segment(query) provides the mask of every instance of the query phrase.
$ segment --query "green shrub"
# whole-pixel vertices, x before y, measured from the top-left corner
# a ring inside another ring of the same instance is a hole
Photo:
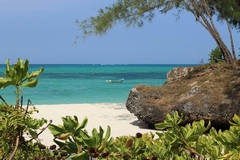
[[[0,159],[27,159],[36,157],[40,151],[38,145],[39,144],[38,135],[39,135],[38,130],[45,130],[41,127],[47,122],[44,118],[40,119],[36,119],[31,117],[32,113],[37,111],[35,107],[29,110],[29,106],[31,101],[29,100],[26,109],[22,105],[22,100],[19,102],[22,97],[23,87],[35,87],[38,82],[37,76],[43,72],[43,68],[39,68],[41,70],[30,73],[28,73],[29,65],[28,60],[24,60],[18,59],[18,62],[11,66],[9,64],[9,58],[6,62],[6,69],[4,73],[4,77],[0,77],[0,88],[3,89],[11,85],[15,87],[16,104],[14,106],[7,103],[1,95],[0,97],[3,101],[0,105]],[[26,135],[28,135],[28,139],[26,139]]]
[[[210,56],[210,60],[209,58],[210,63],[215,63],[224,62],[225,60],[223,56],[221,51],[220,51],[219,47],[216,47],[214,50],[213,49],[209,55]]]
[[[240,159],[240,117],[235,114],[230,124],[232,125],[229,130],[221,131],[220,129],[218,132],[210,126],[210,122],[207,124],[202,120],[194,122],[185,126],[180,126],[183,116],[175,112],[173,116],[167,114],[165,122],[154,125],[159,130],[156,134],[150,133],[144,134],[138,133],[134,136],[122,136],[115,138],[110,138],[110,127],[107,128],[106,137],[103,136],[104,131],[99,126],[99,132],[94,128],[91,136],[84,128],[87,123],[86,117],[81,124],[78,123],[76,117],[68,117],[63,118],[63,125],[50,125],[49,128],[55,137],[54,141],[58,144],[60,148],[68,152],[71,159],[76,160],[88,160],[89,157],[97,159],[120,160],[136,159],[137,160],[151,160],[160,159],[172,160],[201,159],[199,160],[208,159],[214,160],[221,159]]]

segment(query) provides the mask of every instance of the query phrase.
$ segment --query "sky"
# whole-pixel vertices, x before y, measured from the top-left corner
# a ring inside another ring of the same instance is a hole
[[[105,34],[101,36],[92,35],[84,40],[79,38],[75,44],[76,37],[83,35],[75,20],[81,21],[97,15],[99,9],[109,6],[118,0],[18,0],[0,0],[0,64],[5,64],[6,59],[10,58],[10,63],[15,63],[18,58],[29,60],[30,64],[198,64],[208,62],[210,52],[216,47],[216,43],[207,31],[195,19],[190,13],[185,12],[181,13],[179,19],[176,18],[175,11],[163,15],[157,13],[152,22],[145,21],[143,28],[134,27],[126,28],[122,23],[115,26]],[[216,22],[217,26],[224,41],[230,49],[229,37],[226,25]],[[233,29],[233,35],[236,53],[238,56],[240,45],[240,33]]]

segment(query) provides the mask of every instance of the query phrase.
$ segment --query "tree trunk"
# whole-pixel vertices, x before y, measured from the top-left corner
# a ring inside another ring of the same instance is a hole
[[[218,32],[215,32],[211,34],[214,39],[216,42],[222,53],[226,63],[231,64],[233,63],[233,58],[230,51],[229,50],[225,44],[222,40]]]
[[[216,42],[222,53],[226,63],[232,64],[233,62],[233,58],[231,53],[221,38],[219,33],[210,26],[212,25],[206,24],[206,22],[204,23],[207,25],[207,29],[212,36],[213,38]]]
[[[224,43],[222,42],[220,42],[218,46],[219,46],[222,53],[225,59],[225,62],[229,64],[232,64],[233,63],[233,59],[231,55],[231,53]]]
[[[231,28],[229,23],[227,19],[226,20],[226,21],[228,28],[230,39],[232,51],[232,55],[234,59],[235,60],[236,60],[236,56],[234,46],[232,35]]]
[[[230,51],[229,50],[225,44],[222,40],[219,33],[216,28],[212,19],[212,14],[210,14],[208,8],[206,4],[206,1],[203,1],[204,3],[200,5],[196,0],[190,0],[191,3],[193,7],[198,12],[196,12],[193,10],[192,12],[194,15],[198,20],[209,32],[212,36],[216,42],[222,53],[226,63],[232,64],[233,62],[233,58]],[[209,20],[205,17],[207,16],[209,19]],[[199,17],[201,17],[201,21],[200,19]],[[205,13],[207,14],[204,14]]]

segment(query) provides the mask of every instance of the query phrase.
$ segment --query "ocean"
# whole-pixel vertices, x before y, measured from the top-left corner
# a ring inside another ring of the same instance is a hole
[[[39,77],[39,84],[34,88],[25,87],[23,90],[23,105],[27,104],[29,98],[33,104],[70,104],[93,103],[125,103],[129,94],[131,89],[137,85],[142,84],[152,86],[162,86],[166,81],[167,72],[168,72],[174,68],[179,67],[194,66],[190,64],[145,64],[111,65],[89,64],[30,64],[30,68],[29,72],[39,70],[40,66],[44,68],[44,72]],[[15,90],[12,86],[4,89],[0,89],[0,94],[8,104],[15,104]],[[120,79],[124,77],[124,82],[120,83],[107,83],[106,80],[111,79]],[[0,77],[4,77],[5,64],[0,64]]]

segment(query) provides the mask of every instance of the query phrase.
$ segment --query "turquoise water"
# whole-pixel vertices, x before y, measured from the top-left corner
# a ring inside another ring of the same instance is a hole
[[[38,84],[36,88],[24,88],[23,93],[24,100],[23,101],[25,105],[29,98],[33,104],[67,104],[90,103],[125,103],[131,89],[137,85],[142,84],[153,86],[162,86],[166,81],[167,72],[176,67],[192,66],[190,65],[167,64],[151,65],[89,65],[67,64],[58,65],[56,64],[35,64],[30,66],[30,71],[35,71],[42,67],[44,68],[44,72],[40,75]],[[14,88],[12,87],[7,87],[7,88],[0,90],[0,94],[8,103],[12,102],[14,104],[15,97]],[[106,83],[106,79],[119,79],[124,77],[125,81],[122,83]],[[5,65],[0,65],[0,76],[2,77],[5,69]]]

